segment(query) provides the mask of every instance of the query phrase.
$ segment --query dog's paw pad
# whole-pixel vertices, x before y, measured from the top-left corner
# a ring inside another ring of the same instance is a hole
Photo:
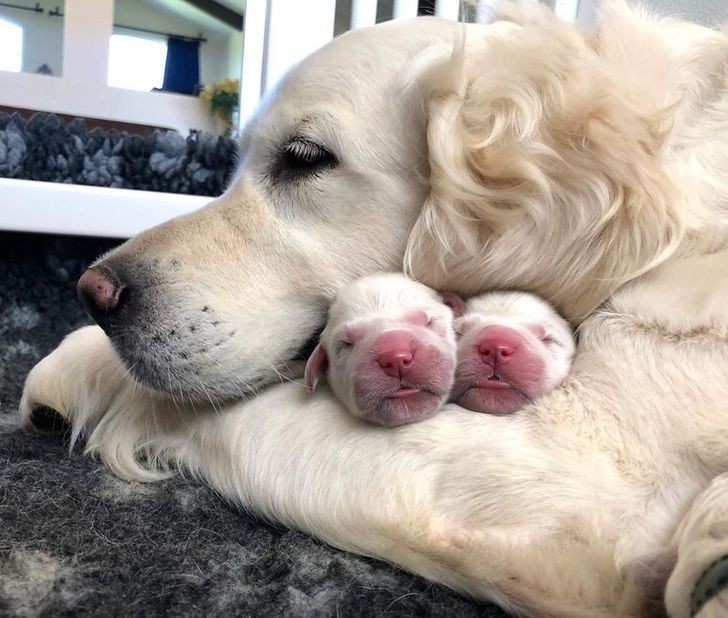
[[[36,430],[44,434],[54,436],[63,437],[69,434],[71,430],[70,424],[63,418],[59,412],[47,406],[39,406],[32,409],[29,417],[30,425]]]

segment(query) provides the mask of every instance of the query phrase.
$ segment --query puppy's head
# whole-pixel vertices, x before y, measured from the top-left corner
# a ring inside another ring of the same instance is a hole
[[[388,274],[369,276],[344,287],[338,294],[330,310],[330,317],[319,344],[309,360],[306,369],[306,384],[313,390],[325,370],[332,390],[354,415],[387,426],[396,426],[424,419],[435,414],[447,398],[452,384],[456,351],[451,310],[436,292],[401,275]]]
[[[458,357],[455,381],[451,397],[453,401],[470,410],[494,414],[508,414],[514,412],[530,401],[549,392],[559,385],[569,372],[575,347],[573,337],[568,324],[549,304],[534,295],[515,292],[494,292],[469,300],[462,316],[456,319],[455,328],[458,338]]]

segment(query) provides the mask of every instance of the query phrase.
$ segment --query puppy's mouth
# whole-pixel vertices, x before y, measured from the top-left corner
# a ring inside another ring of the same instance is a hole
[[[466,390],[474,389],[491,390],[509,390],[513,392],[526,400],[530,399],[530,397],[526,391],[517,384],[502,378],[499,374],[495,374],[486,379],[473,381]]]
[[[505,380],[497,373],[493,373],[492,375],[486,378],[486,380],[481,382],[474,385],[475,388],[494,389],[514,389],[513,385],[509,382]]]
[[[490,397],[516,397],[526,402],[532,399],[527,386],[522,384],[501,372],[495,371],[491,373],[485,373],[481,371],[474,371],[460,370],[456,375],[455,384],[451,393],[451,400],[455,401],[467,395],[480,391]]]
[[[442,392],[442,389],[435,384],[426,382],[419,383],[407,381],[403,381],[399,384],[387,389],[382,392],[383,399],[402,399],[406,400],[417,395],[439,397],[443,397],[446,393]]]
[[[477,380],[465,385],[461,397],[470,392],[477,391],[483,391],[490,392],[492,397],[511,397],[515,396],[525,403],[533,399],[525,390],[515,383],[506,381],[496,375],[483,380]]]
[[[379,400],[377,404],[372,407],[366,417],[370,420],[388,427],[394,427],[423,420],[432,416],[436,413],[444,402],[444,397],[424,388],[403,387]]]
[[[398,389],[388,397],[395,399],[405,399],[413,396],[418,394],[423,391],[420,388],[406,387],[403,386]]]

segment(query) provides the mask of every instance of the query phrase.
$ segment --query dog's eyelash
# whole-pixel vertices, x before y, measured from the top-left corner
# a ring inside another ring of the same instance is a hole
[[[315,163],[324,158],[327,153],[322,147],[315,143],[307,140],[297,140],[289,143],[285,148],[285,152],[303,162],[310,163]]]
[[[317,175],[336,166],[339,162],[332,153],[319,144],[311,140],[302,138],[294,138],[287,143],[280,152],[276,166],[276,175],[295,179],[308,177]]]

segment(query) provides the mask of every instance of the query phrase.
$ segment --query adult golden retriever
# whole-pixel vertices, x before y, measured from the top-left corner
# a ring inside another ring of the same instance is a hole
[[[346,34],[299,65],[266,102],[244,133],[241,170],[226,194],[201,211],[143,233],[97,262],[78,284],[82,297],[101,326],[76,331],[30,373],[21,407],[22,419],[31,424],[41,408],[57,410],[87,442],[87,449],[125,479],[156,480],[179,469],[204,480],[238,505],[352,551],[385,559],[439,582],[526,614],[562,616],[625,616],[654,611],[663,601],[673,617],[720,612],[723,557],[728,549],[728,409],[728,40],[724,34],[677,21],[652,19],[618,4],[609,9],[597,30],[585,34],[537,9],[485,26],[466,27],[433,18],[388,24]],[[326,306],[337,286],[364,273],[403,268],[428,284],[468,294],[491,288],[520,288],[544,295],[581,327],[574,372],[562,388],[514,416],[493,418],[451,407],[427,422],[392,430],[363,424],[344,412],[326,389],[310,397],[295,380],[272,386],[301,370],[297,359],[325,320]]]

